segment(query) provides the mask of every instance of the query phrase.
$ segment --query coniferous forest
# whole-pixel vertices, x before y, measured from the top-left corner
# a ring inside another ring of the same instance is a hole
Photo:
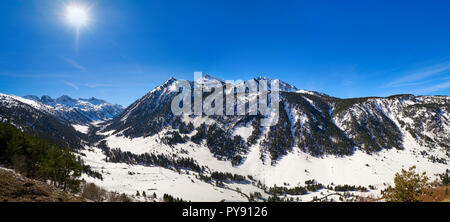
[[[30,134],[24,133],[17,129],[12,125],[0,123],[0,163],[6,167],[11,168],[25,175],[30,178],[45,181],[49,181],[55,186],[64,190],[75,191],[79,190],[81,180],[79,178],[83,170],[81,163],[77,161],[76,155],[72,154],[70,149],[66,148],[62,148],[38,137]]]

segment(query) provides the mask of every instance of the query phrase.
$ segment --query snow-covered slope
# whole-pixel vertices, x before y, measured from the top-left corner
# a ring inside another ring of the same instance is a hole
[[[212,201],[216,202],[223,201],[249,201],[245,196],[233,190],[237,186],[217,187],[198,179],[198,174],[183,170],[179,172],[158,166],[149,167],[138,165],[131,165],[123,163],[117,163],[105,162],[106,157],[100,149],[93,149],[87,149],[83,152],[85,156],[83,156],[84,161],[94,169],[103,173],[103,180],[101,180],[85,176],[82,178],[89,182],[92,182],[109,190],[133,195],[138,191],[141,193],[144,191],[149,195],[155,193],[160,199],[164,194],[168,194],[191,201]],[[261,190],[255,187],[250,187],[251,192],[261,192]]]
[[[411,137],[407,136],[404,150],[384,150],[375,154],[368,154],[362,151],[357,151],[351,156],[340,157],[332,156],[315,157],[299,150],[294,151],[281,158],[276,165],[270,165],[260,159],[262,148],[256,145],[251,147],[244,163],[238,166],[233,166],[231,162],[218,160],[205,145],[198,145],[191,142],[170,146],[157,142],[160,135],[152,137],[129,139],[122,137],[111,136],[106,139],[107,143],[110,147],[120,148],[125,152],[137,154],[151,153],[156,154],[163,154],[168,156],[189,157],[197,161],[199,165],[208,167],[207,175],[211,172],[226,172],[246,176],[250,175],[255,181],[254,183],[226,183],[225,187],[234,192],[225,192],[222,188],[198,179],[197,173],[185,170],[178,172],[155,166],[132,165],[128,164],[105,162],[106,157],[99,149],[95,148],[90,151],[85,151],[87,163],[96,169],[104,172],[105,181],[101,181],[90,178],[87,179],[111,190],[133,194],[137,191],[150,190],[160,195],[167,193],[193,201],[218,201],[224,199],[228,201],[247,201],[247,199],[233,191],[237,188],[247,195],[256,192],[261,192],[266,199],[269,195],[256,185],[256,180],[269,187],[278,186],[291,188],[298,186],[305,186],[305,181],[314,180],[326,185],[352,185],[368,187],[372,186],[376,188],[365,192],[355,192],[358,196],[380,195],[381,190],[393,183],[394,174],[402,169],[415,165],[420,172],[425,171],[430,178],[436,178],[436,174],[445,172],[448,168],[448,164],[433,162],[428,157],[432,155],[446,158],[442,151],[418,146]],[[298,195],[302,201],[309,201],[316,197],[320,197],[335,192],[324,189],[319,192],[310,192],[306,195]],[[429,156],[420,155],[425,151]],[[132,175],[127,174],[130,172],[137,173]],[[94,162],[93,158],[97,158]],[[200,187],[203,191],[199,191]]]

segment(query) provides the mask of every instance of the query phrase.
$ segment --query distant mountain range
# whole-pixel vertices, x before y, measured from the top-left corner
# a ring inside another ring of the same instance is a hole
[[[67,96],[62,96],[56,99],[46,96],[39,97],[30,95],[22,97],[12,95],[0,94],[0,121],[10,123],[23,130],[37,134],[46,139],[54,142],[63,147],[70,147],[75,149],[82,148],[88,141],[87,136],[74,128],[74,126],[81,125],[88,126],[100,121],[105,121],[114,117],[123,111],[123,107],[119,105],[113,105],[97,98],[75,100]]]
[[[77,100],[65,95],[58,98],[54,99],[49,96],[43,96],[40,98],[36,96],[32,95],[28,95],[23,97],[23,98],[32,100],[52,107],[59,117],[72,123],[83,124],[89,124],[95,122],[101,121],[105,121],[113,118],[122,112],[124,108],[120,105],[111,104],[103,100],[95,98],[85,99],[81,98]]]

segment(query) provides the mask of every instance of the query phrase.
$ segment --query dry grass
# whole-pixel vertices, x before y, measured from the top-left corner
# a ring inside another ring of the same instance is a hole
[[[430,190],[432,192],[428,195],[424,195],[421,197],[421,201],[426,202],[449,202],[450,200],[450,186],[443,186],[439,187],[433,188]]]
[[[11,170],[0,169],[0,202],[83,202],[84,199],[68,193],[62,191],[52,186],[40,181],[30,179],[18,174]]]
[[[450,186],[439,186],[441,187],[436,187],[429,190],[430,192],[429,191],[430,194],[423,195],[420,197],[420,201],[423,202],[450,202]],[[356,198],[355,199],[356,202],[377,202],[384,201],[384,198],[376,197],[372,195],[367,195],[369,196],[360,196]]]

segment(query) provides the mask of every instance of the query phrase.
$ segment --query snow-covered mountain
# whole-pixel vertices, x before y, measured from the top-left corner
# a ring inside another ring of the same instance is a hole
[[[235,136],[240,136],[247,145],[242,152],[243,156],[250,145],[257,143],[264,148],[263,156],[274,164],[278,158],[296,149],[301,150],[314,156],[331,155],[343,156],[353,154],[357,149],[369,153],[377,152],[386,149],[404,149],[404,136],[411,133],[417,142],[426,146],[450,149],[449,128],[449,97],[443,96],[428,96],[398,95],[385,98],[367,98],[345,99],[334,98],[324,94],[301,90],[282,82],[281,86],[280,119],[277,125],[270,127],[260,127],[261,116],[174,116],[170,111],[172,99],[178,94],[175,84],[175,79],[171,78],[128,107],[123,113],[107,123],[103,128],[103,132],[111,131],[129,138],[147,137],[155,135],[163,131],[180,131],[180,127],[191,123],[196,127],[206,122],[206,130],[212,131],[219,130],[224,139],[231,139]],[[230,147],[218,147],[211,150],[217,151],[217,155],[228,153],[225,158],[232,160],[238,153],[229,152]],[[242,127],[246,127],[250,135],[240,133]],[[257,81],[264,78],[258,77]]]
[[[57,99],[53,99],[47,95],[40,98],[33,96],[18,97],[20,96],[0,94],[0,121],[9,123],[24,131],[39,135],[41,137],[51,141],[63,147],[69,147],[75,149],[80,149],[89,142],[87,135],[88,126],[96,121],[105,121],[119,114],[124,109],[119,105],[113,105],[101,100],[93,98],[75,100],[67,96],[63,96]]]
[[[38,135],[43,138],[62,147],[69,147],[73,149],[79,149],[83,148],[83,144],[87,141],[87,137],[73,128],[69,122],[58,117],[58,113],[50,106],[35,101],[12,95],[0,94],[0,122],[11,124],[23,131]]]
[[[139,191],[155,192],[159,197],[167,193],[186,200],[199,201],[219,201],[223,200],[244,201],[260,195],[266,199],[280,194],[305,201],[324,196],[336,191],[338,185],[371,187],[368,192],[351,191],[350,194],[367,196],[372,194],[379,195],[381,190],[391,183],[396,172],[414,165],[421,171],[426,171],[432,179],[450,167],[450,96],[431,96],[397,95],[384,98],[378,97],[341,99],[317,92],[302,90],[280,81],[280,114],[278,124],[268,127],[261,126],[262,116],[174,116],[171,111],[171,101],[179,93],[175,85],[176,79],[170,78],[112,118],[99,124],[94,124],[83,130],[80,143],[84,148],[79,156],[95,170],[102,172],[104,179],[100,180],[84,176],[85,181],[93,182],[110,190],[122,192],[132,195]],[[76,100],[66,97],[55,99],[48,97],[39,98],[30,96],[26,98],[2,95],[0,99],[0,119],[15,119],[18,126],[29,125],[31,129],[43,129],[49,122],[68,126],[75,125],[61,114],[61,110],[83,110],[80,104],[88,103],[90,107],[105,104],[100,99]],[[203,76],[204,85],[220,80],[210,76]],[[328,187],[316,190],[310,186],[320,184]],[[285,190],[278,194],[274,191],[274,185]],[[259,76],[255,81],[271,79]],[[80,113],[81,118],[91,119]]]
[[[54,99],[49,96],[42,96],[41,98],[32,95],[28,95],[23,97],[23,98],[32,100],[47,105],[51,107],[58,113],[59,117],[64,119],[72,123],[77,124],[88,124],[94,122],[100,121],[104,121],[112,118],[118,115],[122,112],[124,108],[120,105],[111,104],[103,100],[95,98],[85,99],[81,99],[81,98],[77,100],[65,95],[58,98]]]
[[[322,93],[300,90],[286,83],[281,83],[280,119],[277,125],[263,128],[260,124],[262,116],[174,116],[170,109],[172,99],[178,94],[174,78],[171,78],[125,109],[123,113],[97,128],[97,148],[86,152],[87,160],[100,169],[102,164],[111,177],[111,181],[95,181],[101,185],[111,188],[121,187],[121,191],[132,193],[148,184],[162,194],[167,192],[189,200],[219,200],[225,196],[227,200],[242,200],[242,196],[230,191],[259,192],[269,196],[270,192],[262,188],[275,185],[290,188],[307,185],[305,181],[315,180],[326,185],[347,184],[374,188],[369,193],[379,194],[382,188],[391,183],[395,173],[412,165],[434,177],[449,168],[450,154],[450,98],[446,96],[427,96],[399,95],[383,98],[379,97],[344,99],[335,98]],[[205,187],[204,175],[211,175],[212,172],[226,172],[250,177],[247,184],[229,181],[222,188],[208,181],[209,188]],[[309,200],[321,194],[309,191],[306,196],[299,197]],[[196,165],[206,168],[202,173],[192,172]],[[202,82],[217,81],[215,77],[205,76]],[[169,164],[162,164],[159,155],[170,159]],[[142,176],[125,176],[125,171],[132,171]],[[194,162],[186,166],[186,158],[192,158]],[[166,172],[174,167],[179,174]],[[197,193],[189,192],[196,189],[206,191]],[[164,173],[157,177],[157,170]],[[177,165],[182,158],[184,164]],[[127,169],[119,171],[119,166]],[[179,185],[169,181],[178,181]],[[257,81],[265,78],[260,76]]]

